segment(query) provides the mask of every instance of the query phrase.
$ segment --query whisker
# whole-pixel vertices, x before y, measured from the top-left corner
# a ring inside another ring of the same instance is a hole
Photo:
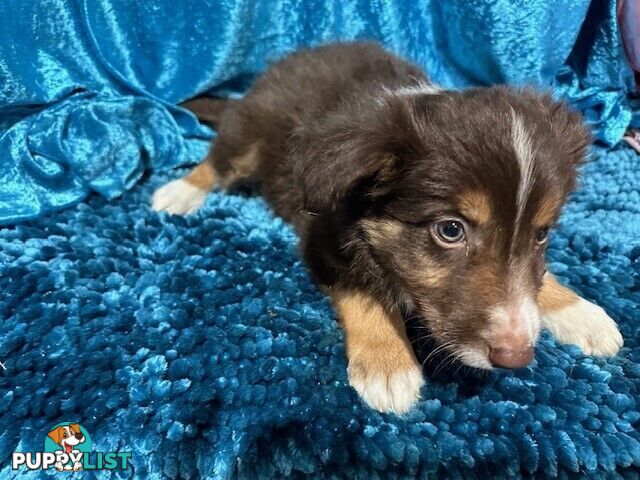
[[[455,358],[454,357],[454,353],[452,352],[446,356],[444,360],[442,360],[433,373],[434,376],[438,376],[436,375],[445,367],[451,363],[450,360]]]
[[[455,343],[452,339],[450,341],[442,343],[431,352],[430,353],[425,359],[422,363],[423,366],[427,364],[428,360],[438,353],[443,351],[454,344]]]

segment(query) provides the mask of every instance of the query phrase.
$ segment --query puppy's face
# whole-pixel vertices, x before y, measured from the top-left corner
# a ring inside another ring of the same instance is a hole
[[[380,267],[402,293],[403,301],[422,316],[434,338],[461,362],[478,368],[519,367],[529,364],[541,324],[536,300],[545,270],[545,250],[548,236],[575,181],[575,167],[582,160],[589,138],[576,115],[547,98],[525,92],[515,93],[505,89],[479,89],[461,93],[451,93],[390,99],[394,124],[387,124],[387,130],[394,139],[366,195],[374,199],[375,207],[360,222],[362,233]]]

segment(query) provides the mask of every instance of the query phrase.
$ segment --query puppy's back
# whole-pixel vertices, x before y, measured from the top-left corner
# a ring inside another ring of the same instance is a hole
[[[251,104],[266,109],[278,111],[284,116],[290,116],[295,123],[313,120],[351,96],[356,91],[383,86],[390,88],[395,88],[425,79],[425,75],[416,67],[394,56],[376,44],[360,42],[345,44],[334,44],[314,49],[302,50],[272,65],[256,83],[246,97],[247,105]]]
[[[382,88],[395,89],[427,80],[425,74],[418,68],[386,51],[374,43],[358,42],[354,43],[335,44],[299,51],[271,65],[264,75],[259,77],[244,99],[225,110],[218,124],[218,136],[214,150],[213,160],[216,171],[223,175],[237,170],[238,158],[244,164],[249,157],[252,163],[250,179],[260,183],[262,191],[279,215],[290,221],[301,210],[301,195],[292,177],[292,166],[287,163],[288,141],[296,129],[320,121],[325,116],[357,98],[362,92],[382,92]]]

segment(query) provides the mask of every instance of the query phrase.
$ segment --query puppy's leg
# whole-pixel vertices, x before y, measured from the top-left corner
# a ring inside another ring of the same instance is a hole
[[[421,387],[424,383],[421,367],[417,360],[407,335],[402,317],[399,313],[389,313],[382,305],[369,295],[361,292],[333,291],[331,295],[345,331],[349,381],[367,404],[379,411],[401,413],[406,412],[419,399]]]
[[[542,315],[544,327],[548,329],[559,342],[578,345],[586,355],[609,356],[616,355],[623,344],[623,340],[616,324],[606,313],[602,308],[580,297],[574,292],[558,283],[556,279],[550,274],[546,272],[538,298],[538,302]]]
[[[205,159],[202,163],[197,166],[187,175],[182,178],[169,182],[155,191],[152,198],[152,208],[157,211],[166,211],[171,214],[186,215],[196,212],[203,204],[208,193],[214,188],[217,183],[217,176],[211,161]]]

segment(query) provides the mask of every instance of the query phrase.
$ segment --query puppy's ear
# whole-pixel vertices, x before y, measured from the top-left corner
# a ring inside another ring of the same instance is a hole
[[[80,426],[79,424],[70,424],[69,427],[73,432],[74,433],[81,433]]]
[[[588,147],[593,140],[591,133],[584,124],[582,115],[563,102],[559,102],[554,100],[549,96],[544,99],[547,104],[547,117],[553,132],[560,145],[562,145],[569,161],[571,161],[574,167],[579,165],[584,162]]]
[[[358,104],[354,110],[344,111],[322,119],[311,125],[300,127],[290,139],[291,162],[294,177],[302,191],[303,202],[307,211],[318,213],[335,211],[342,200],[357,190],[359,198],[373,200],[387,192],[390,185],[397,176],[405,160],[405,148],[414,135],[415,129],[410,120],[410,108],[401,104],[389,104],[383,105],[379,102],[376,106]]]
[[[325,161],[305,165],[297,164],[305,169],[298,173],[298,178],[301,183],[303,192],[303,202],[305,210],[317,213],[335,211],[339,202],[357,190],[371,199],[384,191],[384,184],[391,179],[396,161],[393,156],[374,153],[364,153],[360,154],[355,150],[348,152],[336,148],[326,152]]]
[[[48,433],[48,437],[52,439],[56,445],[59,445],[63,435],[63,427],[56,427]]]

